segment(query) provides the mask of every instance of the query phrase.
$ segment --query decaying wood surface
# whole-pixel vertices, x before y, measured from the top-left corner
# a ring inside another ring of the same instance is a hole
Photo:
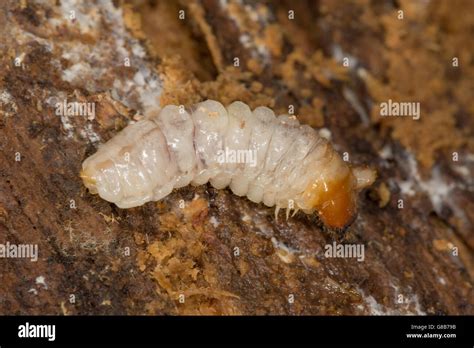
[[[474,3],[470,1],[263,1],[136,1],[132,6],[118,1],[98,1],[93,7],[81,1],[3,1],[0,12],[0,243],[38,244],[39,260],[0,258],[0,314],[10,314],[474,314],[472,293],[474,233],[473,144],[474,102],[472,98],[474,63],[472,38]],[[294,218],[274,220],[274,210],[209,186],[179,189],[162,201],[123,211],[86,191],[78,175],[83,160],[130,122],[147,116],[169,103],[188,105],[208,98],[227,103],[240,99],[253,107],[265,105],[285,114],[292,106],[298,119],[329,134],[338,151],[354,163],[367,163],[378,171],[377,183],[359,197],[359,216],[345,233],[325,230],[316,218],[298,214]],[[420,102],[421,118],[381,117],[379,105],[386,100]],[[364,245],[364,259],[325,257],[325,245],[335,243]],[[94,107],[94,114],[72,115],[58,111],[58,104],[76,102]]]

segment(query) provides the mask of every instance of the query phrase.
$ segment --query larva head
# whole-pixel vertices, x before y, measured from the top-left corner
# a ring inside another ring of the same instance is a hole
[[[349,225],[356,216],[356,203],[358,192],[373,183],[375,179],[375,172],[368,168],[350,168],[335,155],[333,160],[338,161],[337,166],[337,171],[332,171],[324,172],[309,184],[303,195],[304,201],[304,205],[310,209],[307,210],[318,212],[320,218],[327,227],[334,228],[343,228]]]

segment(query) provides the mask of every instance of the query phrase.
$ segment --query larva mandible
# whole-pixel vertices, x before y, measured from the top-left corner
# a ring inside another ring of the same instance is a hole
[[[86,187],[92,192],[122,208],[136,207],[150,201],[157,201],[170,194],[173,189],[189,185],[203,185],[209,181],[214,188],[221,189],[229,186],[233,193],[257,203],[262,202],[269,207],[276,206],[276,216],[280,208],[287,208],[287,218],[291,209],[301,210],[308,214],[318,212],[320,218],[328,227],[342,228],[348,225],[355,215],[357,192],[375,181],[375,172],[369,168],[351,167],[343,161],[328,142],[309,126],[300,124],[294,117],[283,115],[277,117],[268,107],[258,107],[252,112],[246,104],[238,101],[231,104],[226,108],[219,102],[208,100],[197,104],[189,110],[171,105],[165,106],[158,115],[129,125],[109,141],[99,147],[98,151],[83,162],[81,176]],[[247,161],[237,160],[241,154],[247,154]]]

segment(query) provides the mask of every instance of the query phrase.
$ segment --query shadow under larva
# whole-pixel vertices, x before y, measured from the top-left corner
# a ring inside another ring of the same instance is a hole
[[[167,105],[155,116],[129,125],[83,162],[81,176],[86,187],[93,193],[121,208],[136,207],[150,201],[157,201],[170,194],[173,189],[191,185],[198,186],[209,182],[217,189],[229,187],[234,194],[247,197],[251,201],[275,208],[275,218],[280,209],[286,209],[286,217],[301,210],[307,214],[316,213],[328,228],[343,229],[355,218],[358,192],[375,181],[375,171],[365,167],[352,167],[341,159],[328,141],[318,135],[317,131],[306,125],[302,125],[293,117],[286,115],[275,116],[274,112],[266,107],[258,107],[253,111],[244,103],[237,101],[225,107],[217,101],[207,100],[188,108]]]

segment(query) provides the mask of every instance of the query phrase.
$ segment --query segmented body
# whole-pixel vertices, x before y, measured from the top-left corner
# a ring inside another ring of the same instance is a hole
[[[301,210],[308,214],[317,211],[324,222],[331,227],[344,227],[354,217],[357,191],[373,182],[374,174],[370,169],[352,168],[340,158],[326,139],[319,136],[316,130],[306,125],[302,125],[293,117],[282,115],[277,117],[269,108],[259,107],[252,111],[243,102],[234,102],[226,108],[219,102],[208,100],[196,105],[190,110],[171,105],[164,107],[157,116],[130,125],[104,145],[93,155],[83,162],[81,176],[91,193],[97,193],[104,199],[114,203],[121,208],[135,207],[150,201],[157,201],[170,194],[173,189],[189,185],[202,185],[208,182],[218,190],[229,186],[234,194],[244,196],[256,203],[262,202],[271,207]]]

